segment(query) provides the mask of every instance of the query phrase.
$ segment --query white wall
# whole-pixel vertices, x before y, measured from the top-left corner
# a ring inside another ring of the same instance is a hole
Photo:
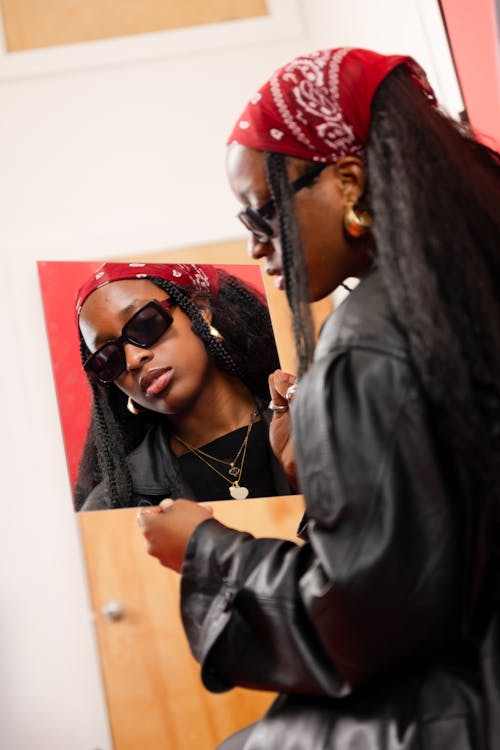
[[[349,4],[324,0],[283,0],[274,4],[275,12],[298,10],[299,26],[282,33],[283,25],[257,35],[255,23],[232,37],[231,27],[202,29],[194,42],[187,37],[152,35],[149,60],[147,38],[120,40],[119,48],[100,43],[0,58],[0,313],[4,322],[1,415],[3,439],[2,456],[0,605],[0,746],[5,750],[109,750],[110,744],[77,526],[73,515],[35,265],[37,260],[95,259],[242,236],[233,215],[237,209],[224,178],[224,141],[247,98],[275,68],[296,54],[325,46],[367,46],[382,52],[411,53],[423,64],[439,94],[454,112],[461,108],[434,0],[350,0]]]

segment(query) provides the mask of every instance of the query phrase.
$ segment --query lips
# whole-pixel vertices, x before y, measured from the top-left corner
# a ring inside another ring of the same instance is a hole
[[[173,376],[173,369],[169,367],[170,368],[156,368],[149,371],[140,379],[140,386],[147,396],[156,396],[163,392],[169,385]]]

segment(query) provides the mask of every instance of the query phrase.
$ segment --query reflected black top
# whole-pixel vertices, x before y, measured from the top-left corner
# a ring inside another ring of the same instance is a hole
[[[248,488],[250,498],[272,496],[279,494],[276,487],[272,471],[270,449],[267,434],[267,427],[263,421],[258,421],[253,425],[249,438],[241,476],[239,484]],[[204,463],[198,456],[189,452],[178,458],[181,474],[189,483],[196,497],[201,501],[231,499],[229,487],[235,479],[228,473],[230,466],[206,458],[206,460],[228,479],[226,480]],[[242,427],[201,447],[203,451],[220,459],[231,461],[236,455],[245,437],[248,427]],[[237,466],[241,465],[239,460]]]

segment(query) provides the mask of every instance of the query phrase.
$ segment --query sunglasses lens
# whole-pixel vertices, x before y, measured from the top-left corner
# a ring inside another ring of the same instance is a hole
[[[126,368],[126,362],[123,347],[115,342],[109,342],[94,353],[85,363],[84,368],[89,376],[104,383],[108,383],[114,381],[123,373]]]
[[[126,325],[123,330],[123,334],[124,338],[132,343],[142,347],[149,347],[159,339],[168,329],[172,325],[173,319],[167,310],[157,307],[155,304],[151,303],[137,312]]]

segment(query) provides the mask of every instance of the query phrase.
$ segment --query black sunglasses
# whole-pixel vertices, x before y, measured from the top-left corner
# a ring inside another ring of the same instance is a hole
[[[127,321],[122,330],[120,337],[108,341],[95,351],[85,362],[83,366],[89,378],[104,384],[108,384],[114,381],[127,370],[126,358],[123,343],[127,342],[142,348],[148,348],[158,340],[169,328],[172,324],[173,318],[166,308],[174,304],[169,298],[161,301],[153,300],[142,307]]]
[[[249,206],[239,212],[237,216],[244,225],[254,236],[258,243],[266,243],[276,236],[276,227],[271,224],[270,219],[275,215],[275,207],[274,200],[272,199],[256,209]],[[329,164],[322,163],[317,165],[289,185],[294,194],[303,188],[309,186],[316,178]]]

